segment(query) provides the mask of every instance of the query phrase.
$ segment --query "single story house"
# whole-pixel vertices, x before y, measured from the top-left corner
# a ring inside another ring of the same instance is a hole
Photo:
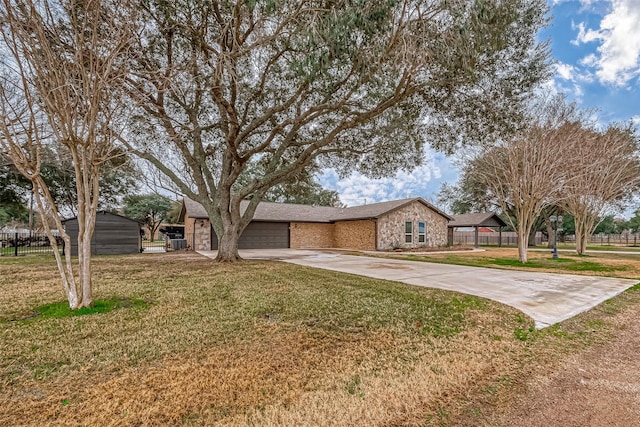
[[[239,249],[262,248],[338,248],[368,250],[386,250],[401,248],[435,247],[447,245],[447,224],[451,217],[421,198],[404,199],[345,208],[265,202],[261,202],[257,208],[253,219],[240,237]],[[207,213],[201,204],[185,197],[180,217],[185,226],[185,238],[189,247],[196,250],[216,250],[218,242]],[[245,210],[248,202],[242,202],[241,209]]]

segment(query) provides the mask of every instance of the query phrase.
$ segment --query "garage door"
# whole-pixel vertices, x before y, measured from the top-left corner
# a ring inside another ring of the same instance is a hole
[[[239,240],[239,249],[258,249],[281,248],[289,248],[289,223],[279,222],[251,222],[244,231]],[[212,229],[212,243],[213,249],[217,249],[217,237]]]

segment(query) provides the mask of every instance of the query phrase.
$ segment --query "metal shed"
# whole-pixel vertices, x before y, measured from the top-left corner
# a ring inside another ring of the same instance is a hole
[[[130,218],[104,211],[99,211],[96,217],[96,221],[95,228],[91,243],[91,251],[92,255],[107,255],[140,253],[141,249],[141,223]],[[70,235],[72,255],[76,256],[78,253],[78,222],[77,218],[72,218],[64,221],[65,228],[66,232]]]

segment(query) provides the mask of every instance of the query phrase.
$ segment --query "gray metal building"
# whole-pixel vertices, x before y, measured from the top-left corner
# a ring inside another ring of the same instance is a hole
[[[140,253],[141,249],[141,223],[130,218],[104,211],[99,211],[96,217],[95,229],[91,243],[91,249],[92,255],[107,255]],[[72,247],[72,255],[78,255],[78,222],[77,218],[72,218],[64,221],[65,228],[66,232],[70,235]]]

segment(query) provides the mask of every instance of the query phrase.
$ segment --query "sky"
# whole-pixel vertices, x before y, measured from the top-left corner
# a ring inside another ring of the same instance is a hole
[[[562,93],[585,109],[595,109],[598,121],[603,124],[615,121],[635,121],[640,128],[640,0],[549,0],[551,24],[539,34],[541,40],[550,40],[555,77],[546,84],[553,90]],[[357,172],[341,180],[333,170],[327,170],[319,178],[319,182],[326,188],[337,191],[344,205],[351,206],[409,197],[422,197],[434,203],[443,182],[455,183],[458,177],[458,171],[453,160],[426,147],[423,165],[411,173],[399,172],[396,176],[382,179],[368,179]]]

